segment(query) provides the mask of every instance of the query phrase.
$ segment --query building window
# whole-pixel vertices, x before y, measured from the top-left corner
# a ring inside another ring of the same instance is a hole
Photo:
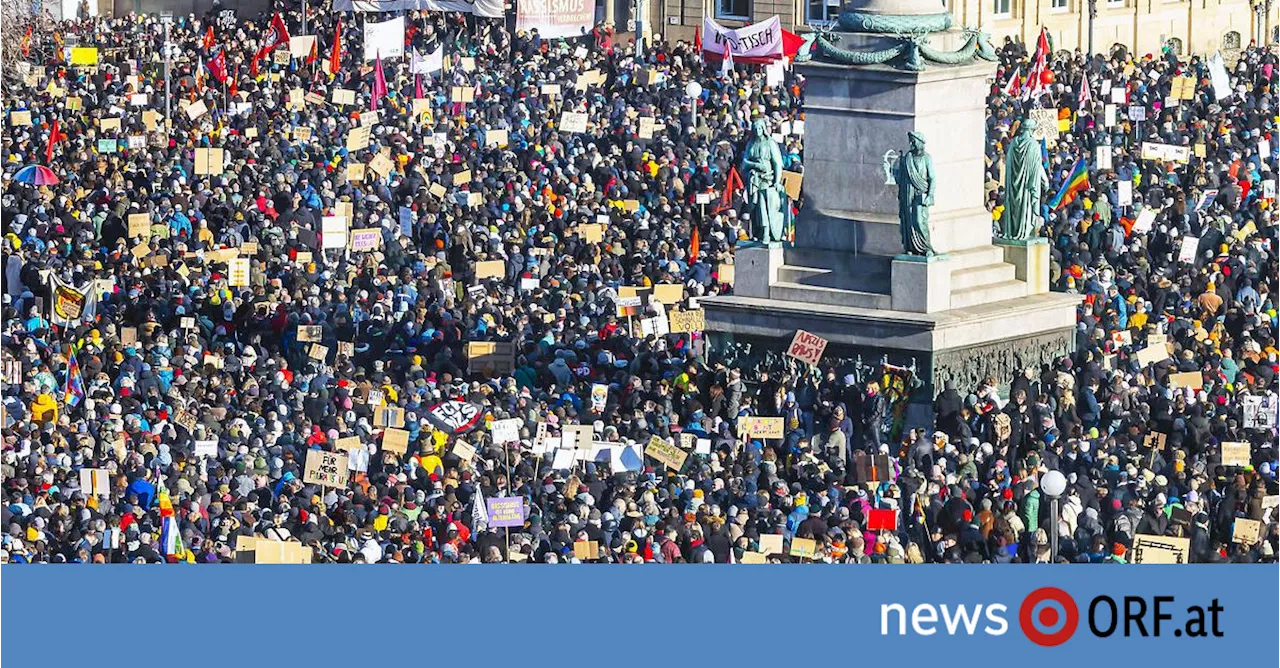
[[[749,20],[751,11],[750,0],[716,0],[716,17],[720,18]]]
[[[1241,48],[1242,38],[1240,33],[1236,31],[1229,31],[1223,37],[1222,44],[1222,48],[1229,50]]]
[[[1069,0],[1051,0],[1051,10],[1055,12],[1065,12],[1069,10]]]
[[[1012,16],[1012,0],[993,0],[993,14],[998,18],[1007,18]]]
[[[840,0],[807,0],[806,7],[807,14],[806,21],[809,25],[826,26],[834,24],[838,17],[840,9]]]
[[[1106,3],[1108,7],[1120,7],[1127,6],[1127,0],[1107,0]]]

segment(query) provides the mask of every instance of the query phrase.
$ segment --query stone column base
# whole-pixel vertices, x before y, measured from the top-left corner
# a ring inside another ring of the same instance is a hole
[[[951,267],[947,254],[938,254],[930,256],[921,256],[902,254],[894,257],[892,262],[891,289],[891,301],[893,310],[921,313],[932,313],[950,309],[951,293]]]
[[[756,242],[740,244],[735,251],[735,273],[734,294],[746,297],[769,298],[771,285],[777,281],[778,269],[784,264],[784,250],[781,243],[763,244]]]
[[[1041,294],[1049,292],[1050,268],[1050,257],[1048,240],[1041,236],[1026,240],[1018,240],[998,238],[993,242],[1003,250],[1005,262],[1015,267],[1015,279],[1026,282],[1028,295]]]

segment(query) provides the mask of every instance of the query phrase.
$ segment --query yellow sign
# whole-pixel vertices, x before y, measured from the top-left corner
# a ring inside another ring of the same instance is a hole
[[[71,64],[74,66],[90,66],[97,65],[99,61],[99,55],[97,47],[73,47],[71,50]]]

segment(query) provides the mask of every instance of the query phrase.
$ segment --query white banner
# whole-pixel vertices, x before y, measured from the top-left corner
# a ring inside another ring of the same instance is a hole
[[[405,34],[404,17],[398,17],[388,21],[377,23],[366,23],[364,33],[364,61],[372,61],[380,57],[384,60],[398,58],[404,56],[404,44]]]
[[[419,56],[416,50],[412,51],[411,73],[416,75],[418,74],[429,75],[443,70],[443,44],[433,52],[426,55],[425,57]]]
[[[1215,52],[1213,58],[1209,60],[1208,65],[1212,87],[1214,91],[1215,99],[1220,102],[1229,98],[1233,95],[1229,77],[1222,56],[1220,52]]]
[[[595,4],[586,0],[517,0],[516,31],[526,31],[537,30],[540,37],[548,39],[578,37],[589,33],[594,23]]]
[[[733,30],[725,28],[709,18],[705,18],[702,37],[704,51],[723,55],[728,47],[734,59],[749,58],[781,58],[783,54],[782,28],[779,17],[775,16],[768,20]]]
[[[501,18],[503,14],[503,5],[502,0],[339,0],[333,0],[333,11],[376,12],[389,12],[415,10],[436,11],[455,11],[487,18]]]

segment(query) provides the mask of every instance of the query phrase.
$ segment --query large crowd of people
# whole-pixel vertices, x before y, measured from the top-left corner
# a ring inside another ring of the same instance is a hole
[[[1050,190],[1058,190],[1079,158],[1090,164],[1088,185],[1069,205],[1043,212],[1054,289],[1082,294],[1075,354],[1011,378],[989,378],[981,387],[939,387],[931,429],[886,430],[884,390],[844,369],[775,374],[713,355],[700,331],[667,334],[648,325],[665,305],[649,298],[634,317],[617,315],[623,290],[677,284],[680,309],[733,289],[725,268],[750,225],[722,195],[755,119],[777,131],[787,168],[803,169],[802,121],[805,79],[793,69],[773,80],[762,66],[707,64],[692,43],[654,39],[639,58],[602,26],[589,37],[552,41],[460,13],[408,12],[404,58],[363,60],[361,17],[313,8],[305,23],[317,46],[290,56],[279,30],[303,34],[298,11],[237,20],[179,16],[167,30],[155,15],[65,21],[25,38],[21,63],[6,53],[3,152],[4,287],[3,562],[212,563],[259,560],[359,563],[1049,562],[1055,532],[1058,561],[1088,563],[1150,561],[1275,562],[1277,545],[1276,476],[1276,49],[1251,45],[1229,58],[1230,95],[1217,88],[1205,58],[1171,54],[1051,54],[1043,91],[1023,93],[1031,56],[1021,44],[1005,43],[989,97],[987,200],[996,226],[1003,211],[1004,148],[1032,109],[1057,109],[1060,130],[1046,145]],[[737,427],[749,416],[783,417],[783,438],[744,437]],[[1054,505],[1038,484],[1050,469],[1066,475],[1066,490]],[[1190,152],[1144,158],[1143,142],[1187,148]],[[73,63],[73,48],[96,47],[96,64]],[[586,114],[586,131],[562,128],[566,112]],[[685,91],[693,80],[704,89],[695,109]]]

